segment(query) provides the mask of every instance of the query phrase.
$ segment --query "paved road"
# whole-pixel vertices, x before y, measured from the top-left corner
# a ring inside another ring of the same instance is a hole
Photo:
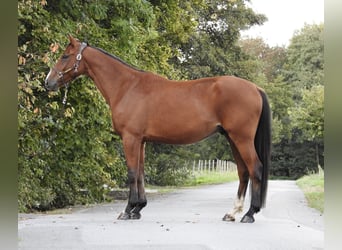
[[[179,190],[173,193],[152,196],[142,214],[142,219],[138,221],[120,221],[115,219],[123,209],[126,202],[118,202],[79,209],[73,209],[72,213],[51,215],[33,214],[20,214],[18,225],[18,238],[19,249],[70,250],[116,249],[123,250],[143,250],[147,249],[160,250],[191,250],[248,249],[273,250],[282,249],[287,250],[324,249],[324,224],[323,217],[316,211],[307,207],[304,196],[293,181],[270,181],[268,194],[267,207],[255,216],[256,222],[252,224],[245,224],[237,222],[243,215],[238,216],[236,222],[225,222],[220,219],[232,207],[238,183],[233,183],[192,188]],[[249,198],[245,208],[245,211],[249,205]]]

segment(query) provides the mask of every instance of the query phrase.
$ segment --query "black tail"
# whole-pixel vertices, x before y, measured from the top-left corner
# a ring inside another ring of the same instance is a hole
[[[270,165],[271,147],[271,112],[267,96],[261,89],[259,91],[262,97],[263,104],[262,105],[262,110],[259,122],[257,129],[254,143],[256,148],[257,154],[263,166],[262,171],[261,189],[260,196],[261,206],[263,207],[265,206],[267,191],[268,178]]]

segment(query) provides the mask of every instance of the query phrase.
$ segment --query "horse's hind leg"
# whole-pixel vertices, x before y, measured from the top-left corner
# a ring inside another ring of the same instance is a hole
[[[248,211],[241,220],[241,222],[246,223],[251,223],[255,221],[253,215],[258,212],[259,212],[262,204],[261,195],[262,168],[262,165],[257,155],[254,144],[254,140],[246,140],[244,141],[240,141],[235,144],[239,152],[242,159],[247,167],[249,175],[251,182],[251,203],[250,207]]]
[[[235,145],[232,141],[228,136],[226,136],[229,141],[235,160],[237,164],[237,169],[239,177],[239,185],[236,200],[235,200],[233,209],[223,217],[224,222],[225,221],[235,221],[235,215],[240,212],[242,212],[243,208],[244,201],[247,188],[249,179],[249,173],[247,167],[243,161]]]

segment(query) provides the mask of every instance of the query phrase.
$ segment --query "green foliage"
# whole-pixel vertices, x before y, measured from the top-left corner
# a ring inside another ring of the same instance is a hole
[[[322,161],[324,149],[323,145],[324,117],[324,83],[323,79],[324,71],[324,59],[323,54],[324,50],[323,41],[323,31],[324,27],[322,23],[321,25],[305,25],[304,28],[296,32],[292,39],[287,51],[287,59],[282,73],[284,81],[288,83],[292,90],[293,105],[288,107],[288,114],[291,122],[289,127],[292,135],[291,139],[294,143],[302,145],[303,154],[309,155],[309,152],[315,152],[312,158],[315,160],[313,166],[317,172],[317,165],[324,167],[324,162]],[[296,165],[306,165],[305,161],[299,161]],[[305,150],[307,146],[311,147]]]
[[[148,161],[146,169],[146,179],[149,184],[156,185],[162,185],[173,186],[182,185],[189,177],[190,173],[189,169],[185,167],[186,161],[179,156],[174,153],[171,154],[161,153],[159,155],[153,158],[152,157],[153,161]]]
[[[255,25],[261,24],[266,20],[265,16],[255,14],[251,9],[246,6],[245,2],[241,0],[231,1],[213,0],[215,1],[207,1],[205,7],[196,8],[199,18],[199,23],[197,32],[193,33],[188,42],[183,45],[181,50],[182,52],[180,67],[183,74],[189,79],[193,79],[203,77],[221,75],[235,75],[245,77],[249,74],[244,66],[244,58],[240,48],[237,44],[240,35],[240,31]]]
[[[271,83],[275,81],[279,81],[280,74],[283,68],[286,58],[286,49],[283,47],[271,47],[262,40],[262,38],[256,38],[254,39],[248,38],[239,41],[239,44],[243,51],[243,53],[247,53],[248,57],[245,62],[248,66],[249,78],[256,82],[261,84],[265,82]]]
[[[301,94],[302,98],[296,107],[289,109],[289,112],[295,127],[301,128],[303,131],[303,139],[311,141],[323,141],[324,121],[324,85],[317,85],[307,89],[303,89]]]
[[[304,88],[310,89],[312,86],[325,84],[323,78],[324,74],[323,70],[324,68],[324,54],[323,31],[324,27],[321,23],[320,25],[306,25],[300,30],[296,32],[292,39],[287,51],[287,61],[284,67],[284,75],[286,81],[292,84],[296,91],[299,89]]]
[[[324,166],[324,157],[322,153],[324,150],[323,144],[318,144],[317,146],[315,142],[303,141],[299,142],[294,139],[289,141],[283,140],[277,143],[273,144],[272,156],[271,160],[272,164],[272,168],[270,170],[270,175],[277,177],[277,176],[290,178],[291,179],[296,179],[313,172],[317,172],[317,166],[318,162],[321,166]],[[320,153],[317,155],[317,151]],[[316,150],[316,146],[318,147]]]

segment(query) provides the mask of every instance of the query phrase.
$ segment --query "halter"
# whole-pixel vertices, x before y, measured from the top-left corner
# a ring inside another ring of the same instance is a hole
[[[64,75],[69,72],[73,70],[75,74],[78,70],[79,65],[82,58],[82,54],[83,50],[87,47],[87,43],[83,42],[82,41],[78,54],[76,56],[76,61],[73,66],[63,71],[58,71],[56,70],[58,77],[58,79],[61,79],[63,84],[66,85],[66,83],[64,81]]]
[[[87,43],[83,42],[82,42],[78,53],[76,56],[76,61],[73,66],[63,71],[58,71],[56,70],[58,77],[58,79],[61,79],[62,83],[65,87],[65,91],[63,101],[62,100],[63,105],[65,105],[67,100],[67,95],[68,91],[69,83],[64,82],[64,75],[73,70],[74,70],[74,73],[77,73],[80,62],[82,58],[82,54],[83,50],[87,47]]]

